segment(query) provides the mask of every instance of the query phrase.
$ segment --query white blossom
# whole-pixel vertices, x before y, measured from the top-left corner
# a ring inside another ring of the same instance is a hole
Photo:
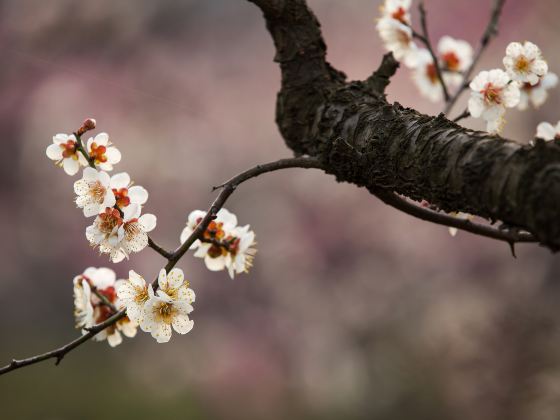
[[[141,252],[148,244],[148,237],[147,233],[151,231],[155,228],[157,220],[153,214],[145,214],[140,216],[141,210],[139,204],[130,204],[122,210],[122,218],[118,209],[112,209],[108,208],[102,213],[98,215],[93,224],[86,229],[86,237],[94,247],[98,244],[100,253],[109,255],[113,263],[119,262],[126,258],[132,253]]]
[[[193,304],[195,300],[195,295],[193,290],[189,288],[189,283],[185,279],[183,271],[177,268],[175,268],[166,273],[166,269],[161,269],[158,278],[158,286],[161,291],[174,300],[185,300]]]
[[[83,209],[84,216],[89,217],[99,214],[104,208],[115,206],[115,197],[110,186],[110,177],[106,172],[100,171],[90,167],[84,169],[82,178],[74,183],[74,190],[77,196],[76,201],[77,206]]]
[[[537,84],[533,85],[526,83],[521,84],[521,92],[520,101],[518,105],[518,110],[526,110],[530,103],[536,108],[537,108],[544,104],[548,96],[548,92],[547,91],[555,87],[558,83],[558,77],[555,73],[549,72],[541,78]]]
[[[115,289],[116,281],[116,277],[113,270],[106,268],[99,268],[89,267],[84,273],[74,278],[74,311],[76,319],[76,326],[82,329],[83,335],[88,331],[85,329],[105,321],[113,315],[113,310],[102,301],[92,290],[92,288],[114,306],[118,308],[123,305],[118,301]],[[101,341],[106,340],[111,347],[114,347],[122,342],[121,332],[129,337],[133,337],[136,333],[137,323],[132,321],[127,317],[125,317],[96,334],[92,339],[96,341]]]
[[[126,307],[127,315],[129,319],[141,325],[143,319],[144,311],[144,305],[150,297],[154,295],[153,289],[151,285],[146,283],[145,279],[134,271],[130,269],[129,274],[129,278],[126,280],[117,280],[116,287],[117,295],[120,303]]]
[[[407,67],[415,67],[417,63],[417,47],[413,40],[411,28],[397,20],[385,17],[378,20],[376,27],[378,32],[387,50],[392,52],[395,58],[400,61],[402,60]]]
[[[417,66],[412,73],[412,77],[421,94],[433,102],[437,102],[443,98],[443,90],[437,74],[436,67],[430,53],[425,49],[418,50],[417,59]]]
[[[537,130],[536,137],[548,141],[560,139],[560,121],[554,126],[547,122],[542,122],[537,126]]]
[[[385,18],[391,18],[395,20],[399,21],[404,24],[410,24],[410,16],[409,11],[411,4],[411,0],[385,0],[384,4],[381,7],[382,16]]]
[[[179,334],[186,334],[193,328],[194,323],[188,316],[193,310],[192,304],[195,297],[194,293],[184,282],[184,276],[181,270],[175,269],[168,274],[163,269],[158,278],[158,283],[161,289],[155,294],[152,294],[144,305],[144,314],[140,325],[143,331],[150,332],[153,337],[160,343],[168,342],[171,338],[172,328]],[[165,293],[166,290],[172,294]]]
[[[222,208],[218,212],[215,219],[211,221],[203,235],[207,239],[213,239],[220,240],[224,238],[226,234],[226,232],[231,230],[237,226],[237,217],[226,209]],[[184,243],[194,231],[198,225],[206,215],[206,212],[201,210],[194,210],[189,214],[186,226],[181,233],[180,238],[181,243]],[[200,240],[196,239],[189,249],[197,249],[200,245]]]
[[[506,55],[502,61],[511,79],[523,83],[529,83],[533,85],[537,84],[540,78],[546,74],[548,70],[548,66],[546,62],[542,57],[540,49],[534,44],[530,42],[526,42],[522,44],[518,42],[511,42],[506,49]]]
[[[49,145],[46,150],[46,154],[48,158],[56,162],[57,165],[63,167],[64,171],[69,175],[75,175],[81,166],[87,166],[88,164],[87,160],[78,149],[78,145],[76,137],[74,135],[60,134],[56,134],[53,138],[53,144]]]
[[[242,227],[237,226],[237,216],[225,209],[221,209],[217,214],[216,219],[210,222],[201,239],[194,242],[190,249],[196,249],[194,257],[203,258],[207,268],[212,271],[220,271],[226,269],[232,278],[237,273],[247,272],[252,265],[253,257],[256,252],[255,245],[255,233],[249,230],[249,225]],[[207,213],[199,210],[195,210],[189,214],[187,225],[181,235],[181,242],[185,241]]]
[[[438,55],[442,65],[442,69],[445,71],[460,73],[468,69],[472,62],[473,51],[471,46],[467,41],[455,39],[449,36],[443,36],[438,43]],[[462,80],[461,76],[458,80]]]
[[[235,274],[247,273],[252,266],[252,264],[256,250],[255,233],[249,230],[249,225],[242,227],[237,227],[231,232],[232,238],[229,242],[228,252],[226,260],[226,265],[229,275],[233,279]]]
[[[514,107],[519,103],[520,97],[519,87],[516,83],[512,83],[508,75],[503,70],[497,69],[489,71],[483,71],[478,74],[470,84],[471,94],[468,104],[468,109],[471,115],[475,118],[482,117],[487,123],[487,131],[492,132],[499,132],[503,123],[503,118],[506,108]]]
[[[89,138],[87,142],[87,150],[90,157],[98,168],[105,171],[110,171],[113,169],[113,165],[121,161],[121,152],[109,142],[109,137],[107,133],[100,133],[93,138]]]
[[[131,186],[131,181],[130,177],[125,171],[111,176],[110,181],[110,187],[115,197],[117,206],[122,209],[130,204],[136,204],[141,205],[145,204],[148,198],[148,193],[146,189],[141,186]]]

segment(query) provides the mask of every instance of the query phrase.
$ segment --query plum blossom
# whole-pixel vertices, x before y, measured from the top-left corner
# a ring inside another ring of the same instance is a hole
[[[387,50],[392,52],[395,58],[400,61],[403,60],[405,65],[408,67],[415,67],[417,63],[417,47],[413,40],[412,29],[399,21],[389,17],[384,17],[378,20],[376,27],[378,32]]]
[[[110,185],[110,177],[106,172],[100,171],[90,167],[84,169],[82,178],[74,183],[74,190],[77,196],[76,201],[77,207],[82,208],[85,217],[90,217],[99,214],[101,210],[115,205],[116,200]]]
[[[175,268],[166,273],[166,269],[161,269],[158,278],[158,285],[159,289],[174,300],[185,300],[192,304],[195,300],[195,295],[193,290],[189,288],[189,283],[185,280],[183,270]]]
[[[560,121],[554,126],[547,122],[542,122],[537,126],[537,130],[536,137],[543,139],[547,141],[556,140],[560,140]]]
[[[519,103],[520,97],[519,87],[516,83],[512,83],[508,75],[503,70],[497,69],[480,72],[469,85],[471,90],[471,96],[468,103],[468,109],[471,115],[476,118],[481,117],[487,122],[487,131],[492,132],[499,132],[503,124],[503,118],[506,108],[514,107]]]
[[[433,102],[437,102],[443,98],[443,90],[437,74],[436,67],[430,53],[425,49],[418,50],[417,59],[417,66],[412,73],[412,77],[421,94]],[[444,81],[446,80],[444,76]]]
[[[255,232],[249,230],[249,225],[241,227],[237,225],[237,217],[226,209],[221,209],[217,214],[217,218],[210,223],[200,239],[194,242],[190,249],[196,249],[194,256],[204,259],[206,267],[212,271],[220,271],[226,269],[232,279],[236,273],[248,272],[256,252],[255,245]],[[187,225],[181,235],[181,243],[185,242],[206,214],[198,209],[189,214]]]
[[[145,204],[148,198],[148,193],[144,187],[140,186],[131,186],[131,181],[130,177],[125,171],[112,176],[110,180],[110,187],[115,197],[117,206],[122,209],[130,204],[136,204],[141,205]]]
[[[53,144],[49,145],[46,150],[46,154],[48,158],[56,162],[57,166],[61,166],[68,175],[75,175],[81,166],[87,166],[88,164],[87,160],[78,149],[79,145],[75,136],[61,133],[53,136]]]
[[[184,276],[182,271],[178,269],[174,269],[167,275],[164,269],[159,275],[158,282],[161,288],[156,294],[152,294],[144,305],[144,311],[142,321],[140,325],[143,331],[150,332],[158,343],[168,342],[172,334],[172,327],[178,334],[186,334],[193,328],[194,322],[190,320],[189,315],[193,310],[192,304],[195,296],[191,289],[184,282]],[[164,291],[175,292],[170,295]],[[181,290],[185,290],[184,294]]]
[[[471,66],[473,58],[473,50],[470,44],[466,41],[453,38],[449,36],[443,36],[438,43],[438,58],[443,74],[444,81],[448,87],[459,87],[463,82],[463,74]]]
[[[92,225],[86,228],[86,237],[92,246],[102,246],[112,245],[116,246],[123,236],[119,237],[119,229],[124,222],[118,209],[109,207],[107,208],[97,216]]]
[[[385,18],[391,18],[400,22],[407,25],[410,24],[410,16],[409,11],[411,4],[411,0],[385,0],[384,4],[381,7],[382,16]]]
[[[218,211],[214,220],[210,222],[204,234],[205,239],[214,239],[221,240],[225,236],[225,232],[230,230],[237,226],[237,217],[226,209],[223,208]],[[180,238],[181,243],[185,242],[205,216],[207,212],[200,210],[194,210],[189,214],[186,226],[181,233]],[[191,246],[190,249],[196,249],[200,244],[200,240],[197,239]]]
[[[109,255],[113,263],[119,262],[128,257],[132,252],[139,252],[145,248],[148,244],[148,237],[147,233],[151,231],[155,228],[157,220],[153,214],[145,214],[140,216],[141,210],[139,204],[130,204],[122,210],[122,217],[118,209],[112,208],[106,208],[104,212],[98,215],[93,224],[86,229],[86,237],[93,246],[99,246],[100,253]]]
[[[249,230],[249,225],[242,227],[237,227],[233,230],[230,241],[226,240],[229,244],[228,250],[228,254],[226,258],[226,265],[229,276],[233,279],[235,274],[247,273],[252,266],[254,257],[256,253],[255,233]]]
[[[546,62],[542,57],[540,49],[534,44],[528,41],[523,44],[516,42],[510,43],[506,49],[506,56],[502,59],[507,72],[512,80],[533,85],[537,84],[540,78],[548,72],[548,66]]]
[[[544,104],[548,96],[548,92],[547,91],[555,87],[558,83],[558,77],[555,73],[549,72],[541,78],[537,84],[533,85],[529,83],[521,83],[521,92],[520,101],[518,107],[519,110],[526,110],[530,103],[536,108],[537,108]]]
[[[87,151],[94,164],[100,169],[106,171],[110,171],[113,169],[113,165],[121,161],[121,152],[109,142],[109,137],[107,133],[100,133],[95,136],[95,138],[89,138],[87,142]]]
[[[116,280],[116,276],[113,270],[106,268],[99,268],[89,267],[84,273],[74,278],[74,310],[77,328],[82,328],[82,333],[85,334],[88,328],[105,321],[114,314],[113,310],[102,301],[93,291],[94,290],[117,308],[123,305],[118,301],[115,289]],[[114,347],[122,342],[121,332],[128,337],[134,337],[136,333],[137,323],[131,321],[127,316],[101,331],[93,337],[93,340],[98,341],[106,340],[111,347]]]
[[[154,295],[153,289],[151,285],[146,283],[145,279],[133,270],[129,270],[129,278],[126,280],[118,280],[116,283],[116,291],[120,303],[126,307],[127,315],[130,320],[138,324],[142,323],[144,312],[144,305],[150,297]]]

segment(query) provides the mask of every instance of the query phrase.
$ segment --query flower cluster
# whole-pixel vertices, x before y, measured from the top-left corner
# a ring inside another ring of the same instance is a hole
[[[386,49],[392,52],[396,59],[403,61],[406,66],[412,69],[412,78],[422,96],[434,102],[441,101],[444,95],[443,82],[448,91],[457,95],[466,88],[466,78],[470,73],[473,62],[473,49],[468,42],[444,36],[438,41],[437,50],[432,54],[427,48],[419,48],[413,41],[415,37],[426,43],[430,42],[412,29],[410,11],[412,0],[384,0],[381,10],[381,16],[377,24],[377,29]],[[558,77],[553,73],[549,73],[547,64],[537,46],[530,42],[512,42],[507,46],[505,56],[502,61],[505,68],[480,72],[469,84],[471,94],[468,104],[468,115],[477,118],[482,118],[487,124],[486,130],[491,133],[499,133],[503,127],[506,109],[516,107],[520,110],[526,110],[531,103],[534,107],[539,107],[546,101],[549,90],[558,84]]]
[[[154,293],[152,286],[147,284],[143,277],[131,270],[129,274],[129,279],[117,282],[116,290],[118,298],[126,308],[128,318],[139,325],[143,331],[148,332],[160,343],[168,342],[172,334],[172,327],[178,334],[186,334],[193,328],[194,323],[188,316],[193,310],[192,304],[195,300],[195,294],[184,277],[183,271],[175,268],[166,273],[165,269],[161,270],[158,277],[158,290]]]
[[[83,334],[87,333],[87,329],[110,318],[114,313],[110,305],[116,308],[122,307],[123,303],[118,299],[115,286],[123,280],[116,281],[116,276],[114,271],[108,268],[99,268],[89,267],[84,272],[73,279],[74,289],[74,314],[77,328],[81,328]],[[134,337],[137,331],[138,323],[127,317],[125,317],[100,332],[93,337],[94,340],[99,341],[107,340],[108,344],[112,347],[119,345],[122,341],[121,333],[130,338]]]
[[[191,249],[195,250],[194,256],[204,259],[207,268],[212,271],[227,270],[231,278],[236,274],[246,272],[250,269],[256,250],[255,233],[251,231],[249,225],[238,226],[237,217],[226,209],[221,209],[210,223],[202,236],[191,245]],[[181,243],[185,242],[205,216],[207,212],[196,210],[189,214],[187,224],[180,236]]]
[[[392,52],[397,60],[403,60],[404,64],[413,70],[413,79],[421,94],[433,102],[440,101],[443,97],[443,89],[437,73],[436,63],[428,49],[418,47],[413,41],[413,32],[410,26],[410,14],[411,0],[386,0],[381,8],[382,15],[377,24],[377,29],[386,49]],[[473,50],[468,42],[456,39],[449,36],[445,36],[440,39],[437,48],[437,64],[441,71],[444,82],[448,87],[457,88],[462,84],[462,74],[472,63]]]
[[[83,144],[81,137],[84,133],[95,128],[95,120],[89,119],[72,135],[58,134],[53,137],[53,143],[47,147],[46,154],[70,175],[74,175],[83,167],[82,178],[74,182],[75,202],[86,218],[94,218],[93,223],[86,228],[86,239],[103,254],[108,254],[112,262],[118,263],[134,252],[139,252],[149,244],[148,233],[156,227],[156,217],[151,214],[140,214],[148,199],[148,193],[145,188],[133,184],[129,175],[124,172],[111,175],[107,173],[121,160],[121,154],[109,141],[109,136],[103,132]],[[161,269],[156,286],[148,285],[143,277],[131,269],[127,280],[116,280],[115,272],[111,269],[90,267],[74,278],[74,314],[77,327],[85,334],[93,327],[106,322],[107,326],[92,337],[98,341],[106,340],[112,348],[122,342],[122,334],[128,337],[134,337],[138,327],[149,333],[160,343],[169,342],[173,330],[180,334],[187,334],[195,324],[189,317],[196,297],[181,269]],[[255,233],[247,226],[238,226],[237,217],[225,209],[221,209],[190,247],[196,257],[204,258],[207,267],[213,271],[228,269],[229,276],[249,271],[255,251]],[[207,213],[197,210],[189,215],[187,225],[181,235],[181,242],[187,241]],[[126,317],[110,318],[126,308]],[[171,262],[167,252],[157,250]]]
[[[480,72],[470,84],[471,94],[468,105],[469,114],[476,118],[482,117],[487,123],[487,131],[494,133],[499,133],[504,125],[504,115],[507,108],[517,107],[522,110],[527,108],[529,101],[536,107],[542,105],[546,99],[548,90],[557,84],[557,75],[548,72],[548,66],[541,53],[540,49],[534,44],[530,42],[521,43],[511,42],[506,49],[506,54],[503,60],[505,71],[501,69]]]
[[[142,251],[148,244],[148,233],[156,227],[156,217],[151,214],[141,215],[141,211],[148,198],[148,192],[142,186],[133,186],[129,175],[123,172],[111,176],[106,172],[113,170],[113,166],[121,161],[121,152],[110,143],[108,133],[101,133],[88,139],[84,147],[80,135],[95,127],[95,120],[87,119],[77,132],[71,135],[58,134],[53,137],[53,143],[45,150],[48,157],[64,168],[65,172],[74,176],[81,166],[85,166],[81,179],[74,183],[77,207],[82,209],[85,217],[95,217],[93,224],[86,229],[86,237],[92,246],[98,247],[100,253],[109,255],[112,262],[120,262],[132,253]]]

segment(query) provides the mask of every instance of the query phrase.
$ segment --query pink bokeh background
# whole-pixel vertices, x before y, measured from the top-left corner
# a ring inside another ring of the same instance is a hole
[[[188,255],[179,263],[197,294],[194,331],[162,346],[143,333],[112,350],[106,343],[89,343],[69,355],[58,369],[46,362],[0,378],[0,398],[6,418],[38,419],[128,417],[255,419],[259,418],[478,419],[557,419],[560,415],[559,257],[535,245],[519,245],[515,260],[505,244],[461,232],[453,239],[445,228],[419,221],[385,206],[367,192],[316,171],[294,169],[262,176],[241,186],[226,206],[256,231],[259,249],[252,272],[230,281],[226,273],[207,272],[201,260]],[[73,203],[72,180],[45,158],[45,149],[55,133],[74,131],[85,117],[96,117],[99,131],[107,131],[124,156],[116,171],[126,171],[151,194],[145,211],[159,216],[153,239],[168,249],[174,248],[191,209],[206,209],[213,198],[211,187],[256,164],[291,156],[274,123],[275,98],[280,79],[272,44],[259,11],[245,0],[136,0],[80,2],[73,0],[8,0],[0,3],[0,88],[0,145],[0,227],[2,234],[0,320],[2,365],[11,359],[45,351],[74,338],[71,278],[89,266],[111,266],[121,278],[132,269],[151,279],[163,265],[161,257],[148,249],[115,266],[89,247],[83,232],[89,223]],[[383,50],[374,26],[379,1],[308,0],[322,24],[331,63],[353,79],[364,79],[378,66]],[[478,68],[498,68],[508,42],[529,39],[541,47],[552,71],[560,72],[558,19],[560,2],[507,0],[499,32]],[[433,40],[447,34],[476,44],[487,22],[491,0],[425,1]],[[538,122],[559,120],[560,91],[555,89],[543,108],[524,112],[509,111],[504,136],[528,143]],[[388,99],[433,115],[442,109],[418,97],[407,69],[401,68],[388,89]],[[483,123],[469,119],[464,125],[481,130]],[[454,111],[464,109],[466,97]]]

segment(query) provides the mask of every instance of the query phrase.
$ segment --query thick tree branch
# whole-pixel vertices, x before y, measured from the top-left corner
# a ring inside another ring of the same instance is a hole
[[[288,146],[297,154],[306,154],[317,157],[323,164],[326,172],[335,175],[338,180],[373,189],[389,190],[417,201],[425,200],[446,212],[465,212],[528,231],[543,245],[554,251],[560,250],[560,221],[557,210],[560,199],[560,141],[537,142],[533,148],[486,133],[465,129],[440,115],[436,117],[423,115],[414,110],[386,102],[382,90],[387,83],[376,84],[380,92],[372,92],[372,81],[345,83],[342,78],[307,78],[282,66],[282,83],[277,110],[277,122]],[[313,33],[316,40],[320,38],[319,26],[303,0],[263,1],[254,3],[273,3],[294,6],[275,8],[275,14],[265,12],[265,18],[278,52],[295,42],[293,38],[300,32]],[[494,32],[503,1],[497,0],[491,21],[482,42],[482,51]],[[298,61],[314,60],[314,56],[303,49]],[[307,83],[305,89],[299,83]]]
[[[240,184],[262,174],[288,168],[314,168],[321,169],[322,165],[317,159],[305,157],[283,159],[256,166],[235,176],[220,186],[213,189],[222,189],[209,209],[206,215],[189,237],[174,253],[168,253],[167,263],[164,269],[168,272],[173,268],[190,247],[195,240],[199,239],[210,223],[216,216],[227,200]],[[126,310],[116,312],[116,308],[96,289],[92,290],[106,304],[108,304],[116,313],[103,322],[87,329],[87,333],[65,345],[61,347],[42,354],[19,360],[13,359],[11,363],[0,369],[0,375],[4,374],[17,369],[51,359],[55,359],[58,366],[66,354],[86,342],[104,329],[113,325],[119,320],[126,316]],[[151,283],[155,291],[158,287],[157,278]]]

